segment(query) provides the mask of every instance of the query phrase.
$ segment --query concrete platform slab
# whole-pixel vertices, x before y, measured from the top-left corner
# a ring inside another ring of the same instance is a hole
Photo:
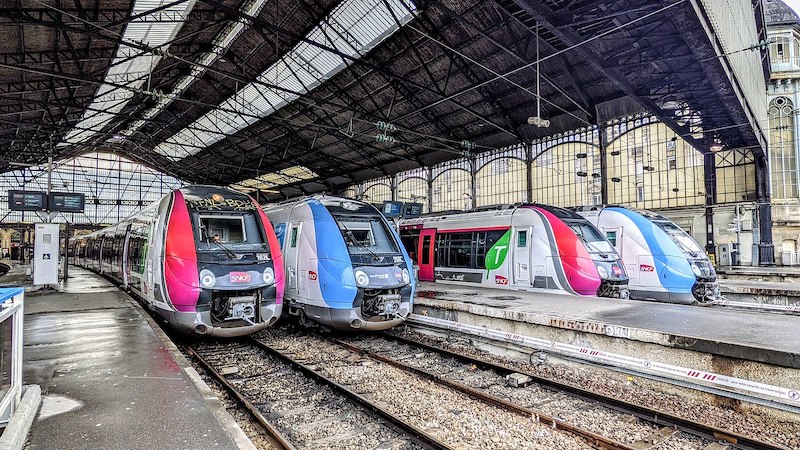
[[[706,307],[592,297],[581,297],[501,289],[472,288],[423,282],[418,285],[415,313],[423,315],[425,306],[508,320],[606,335],[729,357],[800,369],[800,317],[796,316]]]
[[[236,445],[223,425],[219,422],[181,366],[128,296],[90,272],[72,268],[69,282],[61,286],[59,293],[26,297],[24,383],[41,385],[44,406],[29,435],[29,449],[140,449],[144,448],[207,449],[237,449]]]

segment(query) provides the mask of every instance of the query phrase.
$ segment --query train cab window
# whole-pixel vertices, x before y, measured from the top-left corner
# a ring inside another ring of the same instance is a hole
[[[261,243],[259,242],[249,242],[244,223],[243,216],[222,216],[210,215],[206,216],[202,215],[199,217],[201,225],[206,231],[208,239],[218,242],[227,243]]]
[[[517,232],[517,247],[522,248],[523,248],[527,246],[527,230],[521,230]]]
[[[334,218],[345,241],[350,254],[391,253],[400,253],[399,248],[391,232],[382,218],[373,216],[362,216],[354,215],[334,214]]]
[[[606,238],[612,245],[616,247],[617,243],[617,232],[615,231],[607,231],[605,232]]]
[[[298,227],[292,227],[291,233],[290,246],[291,248],[295,248],[297,247]]]

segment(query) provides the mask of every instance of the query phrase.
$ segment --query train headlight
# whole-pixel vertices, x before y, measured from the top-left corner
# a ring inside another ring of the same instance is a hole
[[[402,279],[404,283],[408,284],[410,281],[410,275],[407,269],[403,269],[402,272]]]
[[[597,266],[597,270],[599,275],[602,279],[604,279],[608,278],[608,271],[602,266]]]
[[[357,285],[361,287],[366,287],[369,283],[369,277],[364,271],[358,270],[355,273],[355,277]]]
[[[268,267],[263,271],[262,278],[265,284],[272,284],[275,280],[275,276],[273,268],[269,267]]]
[[[215,286],[216,282],[216,278],[211,271],[207,269],[203,269],[200,273],[200,281],[201,285],[205,288],[211,288]]]
[[[702,277],[702,271],[698,265],[694,263],[692,263],[691,266],[691,268],[695,276],[700,277]]]

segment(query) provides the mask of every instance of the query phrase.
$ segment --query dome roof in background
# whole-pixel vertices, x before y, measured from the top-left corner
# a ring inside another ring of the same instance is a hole
[[[800,17],[795,11],[780,0],[765,0],[765,17],[767,25],[789,25],[793,24],[800,25]]]

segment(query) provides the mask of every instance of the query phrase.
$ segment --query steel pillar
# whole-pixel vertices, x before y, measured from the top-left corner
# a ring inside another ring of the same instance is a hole
[[[705,236],[706,234],[705,247],[706,253],[710,256],[712,256],[712,260],[716,263],[716,254],[713,217],[714,213],[713,208],[717,201],[716,170],[715,157],[714,153],[708,152],[703,154],[704,164],[705,192],[706,192],[705,203],[705,221],[706,225]]]
[[[532,177],[533,159],[533,144],[528,142],[525,146],[525,151],[526,177],[525,175],[526,183],[526,202],[533,202],[533,181]]]
[[[607,148],[608,146],[607,129],[605,125],[599,123],[597,124],[599,141],[600,165],[601,195],[601,204],[605,205],[608,204],[608,200],[607,165]]]
[[[764,266],[772,266],[775,264],[773,239],[769,173],[768,172],[769,168],[766,148],[763,153],[754,153],[756,180],[756,200],[758,212],[758,226],[759,234],[758,251],[759,265]]]

